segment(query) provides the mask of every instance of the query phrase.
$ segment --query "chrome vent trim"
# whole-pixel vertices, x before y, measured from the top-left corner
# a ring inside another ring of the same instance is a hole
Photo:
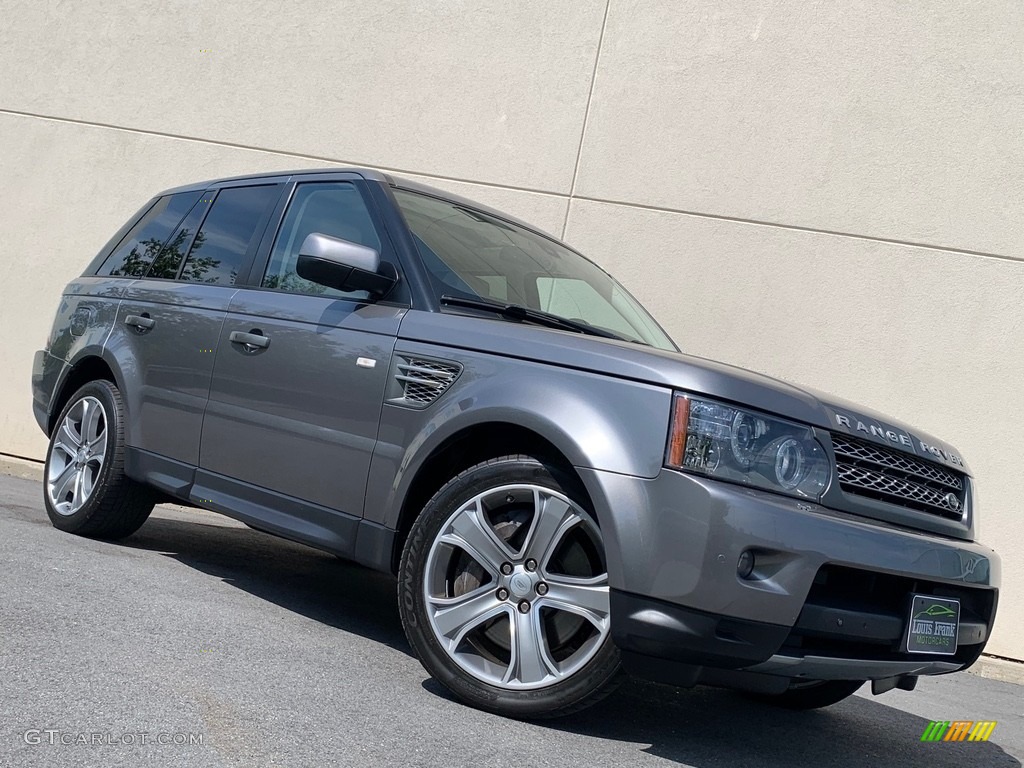
[[[392,376],[399,386],[399,395],[388,399],[389,403],[419,409],[427,407],[434,402],[451,386],[461,373],[462,367],[457,363],[426,358],[398,355]]]
[[[966,483],[963,475],[928,460],[919,458],[832,432],[831,437],[836,460],[837,479],[843,492],[850,495],[865,497],[932,514],[951,520],[962,521],[966,514]]]

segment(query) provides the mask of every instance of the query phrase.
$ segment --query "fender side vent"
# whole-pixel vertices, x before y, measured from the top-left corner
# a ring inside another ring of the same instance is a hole
[[[396,362],[393,372],[393,378],[398,384],[398,394],[388,399],[388,403],[421,409],[427,407],[442,395],[458,377],[462,369],[457,363],[417,357],[396,356]]]

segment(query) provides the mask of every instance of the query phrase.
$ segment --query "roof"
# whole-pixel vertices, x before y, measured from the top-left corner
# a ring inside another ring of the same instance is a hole
[[[240,181],[255,181],[272,180],[285,183],[295,176],[346,173],[356,174],[369,181],[376,181],[397,188],[426,194],[489,214],[543,235],[548,238],[557,239],[534,226],[507,213],[450,192],[375,169],[364,167],[332,167],[328,168],[300,169],[241,175],[202,181],[180,186],[162,191],[158,196],[183,192],[202,191],[213,186]]]

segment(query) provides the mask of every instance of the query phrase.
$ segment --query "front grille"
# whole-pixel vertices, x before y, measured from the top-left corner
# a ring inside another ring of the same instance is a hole
[[[429,405],[448,389],[462,371],[458,364],[422,358],[408,358],[402,357],[397,360],[395,378],[401,386],[401,395],[390,400],[390,402],[415,408],[423,408]]]
[[[836,470],[841,489],[849,495],[865,497],[959,521],[963,519],[966,491],[966,485],[962,474],[932,462],[833,432],[831,436],[837,464]]]

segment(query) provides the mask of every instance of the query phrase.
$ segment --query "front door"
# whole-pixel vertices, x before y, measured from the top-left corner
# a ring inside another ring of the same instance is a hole
[[[334,549],[347,550],[354,520],[361,516],[370,459],[376,441],[386,381],[404,307],[386,303],[369,303],[364,292],[345,293],[310,283],[296,274],[297,253],[306,236],[314,231],[381,249],[383,240],[358,182],[338,179],[296,184],[261,275],[254,275],[251,287],[240,289],[231,302],[218,345],[209,402],[203,426],[199,475],[194,495],[263,528]]]

